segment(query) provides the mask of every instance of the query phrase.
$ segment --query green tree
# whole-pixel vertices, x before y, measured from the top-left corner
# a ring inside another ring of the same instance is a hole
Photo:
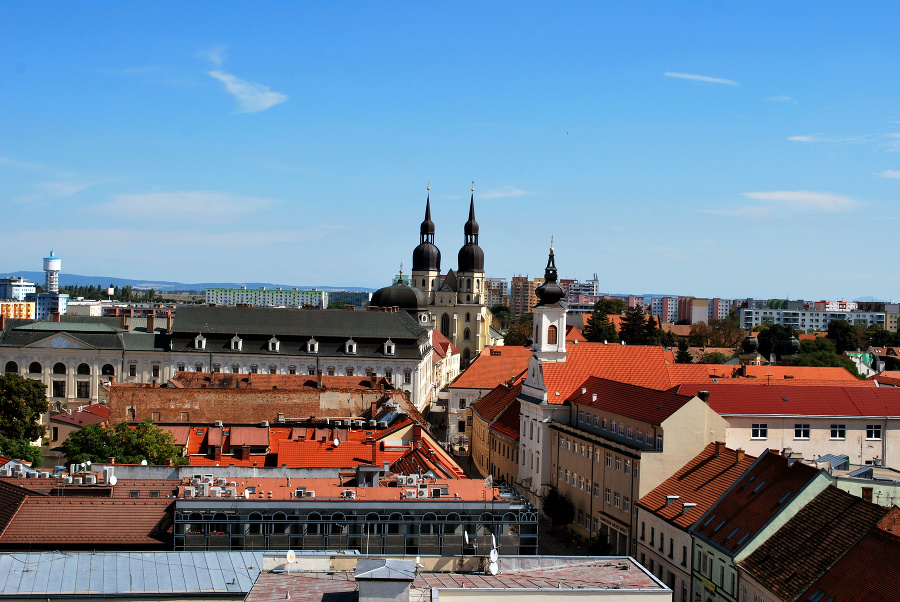
[[[824,367],[844,367],[856,377],[862,379],[854,362],[847,357],[837,354],[835,345],[829,338],[818,338],[814,340],[806,340],[801,343],[800,350],[793,365],[803,366]]]
[[[887,330],[878,325],[871,325],[866,331],[868,346],[879,347],[887,347],[898,346],[898,334]]]
[[[659,345],[663,334],[658,324],[657,318],[652,315],[648,315],[646,321],[644,330],[645,340],[645,344],[652,345]]]
[[[689,352],[688,342],[683,338],[678,340],[676,358],[675,356],[675,363],[688,364],[693,362],[693,358]]]
[[[783,346],[791,336],[796,336],[800,333],[793,328],[787,325],[769,324],[765,324],[753,328],[759,332],[757,339],[759,343],[758,352],[767,359],[774,353],[779,359],[783,352]]]
[[[711,352],[709,353],[705,353],[698,359],[697,364],[723,364],[727,362],[731,358],[719,352]]]
[[[527,340],[532,337],[533,329],[533,315],[529,313],[523,315],[516,321],[512,323],[504,336],[504,345],[515,346],[524,346]]]
[[[689,346],[698,347],[705,347],[710,345],[710,331],[709,326],[703,321],[692,324],[688,338]]]
[[[607,315],[611,314],[618,315],[624,314],[627,310],[627,306],[622,299],[614,298],[602,298],[594,303],[594,311]]]
[[[598,342],[619,343],[619,338],[614,325],[607,314],[595,310],[585,325],[583,332],[586,339],[590,342]]]
[[[509,328],[511,321],[511,312],[509,307],[501,305],[496,305],[490,309],[495,322],[494,327],[502,331]]]
[[[642,306],[639,304],[627,309],[625,314],[621,321],[620,330],[620,338],[628,344],[635,345],[647,344],[647,335],[646,324],[647,320]]]
[[[745,336],[744,332],[740,327],[737,321],[727,318],[723,319],[713,319],[709,320],[709,346],[716,347],[736,347]]]
[[[337,300],[333,301],[330,301],[327,306],[326,309],[343,309],[345,306],[345,302]]]
[[[33,442],[22,439],[11,439],[0,434],[0,455],[28,462],[30,462],[34,468],[38,468],[42,466],[43,459],[42,448],[31,443]]]
[[[6,373],[0,376],[0,434],[12,440],[34,441],[43,437],[46,428],[40,424],[40,416],[48,411],[48,404],[46,398],[46,386],[40,382],[27,378],[15,373]]]
[[[833,342],[835,346],[837,354],[840,355],[847,351],[854,351],[860,348],[866,348],[865,330],[861,327],[855,326],[844,320],[834,319],[829,322],[828,329],[827,338]]]
[[[144,459],[149,464],[162,465],[171,460],[176,464],[187,464],[187,458],[182,457],[181,448],[175,444],[174,437],[171,432],[163,430],[149,419],[145,419],[133,428],[125,421],[108,428],[100,424],[90,424],[70,434],[61,447],[69,462],[105,462],[111,457],[115,457],[118,463],[138,464]]]
[[[569,497],[561,495],[555,487],[550,487],[547,494],[544,498],[542,507],[545,514],[551,521],[551,531],[564,527],[572,523],[575,518],[575,509]]]

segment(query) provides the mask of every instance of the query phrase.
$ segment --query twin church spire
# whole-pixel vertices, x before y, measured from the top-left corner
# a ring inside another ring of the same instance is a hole
[[[413,252],[413,263],[412,270],[418,272],[441,272],[440,263],[441,257],[440,250],[434,245],[435,225],[431,218],[430,201],[430,186],[426,204],[425,217],[420,227],[420,243]],[[470,200],[468,221],[464,224],[464,244],[458,254],[458,272],[484,272],[484,257],[482,249],[478,245],[479,225],[475,219],[474,200],[474,190]]]

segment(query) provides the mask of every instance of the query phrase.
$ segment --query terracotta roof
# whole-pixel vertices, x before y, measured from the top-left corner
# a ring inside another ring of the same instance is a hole
[[[5,529],[16,513],[23,502],[32,492],[20,486],[15,485],[0,481],[0,534]],[[20,480],[27,481],[27,479],[18,479]]]
[[[900,389],[888,387],[850,387],[834,385],[819,385],[797,386],[778,384],[769,385],[758,383],[749,384],[741,383],[685,384],[678,388],[679,394],[694,395],[702,388],[710,392],[710,407],[719,415],[828,416],[900,416]]]
[[[844,367],[817,367],[795,366],[757,366],[747,365],[742,368],[746,375],[754,375],[758,379],[785,380],[789,377],[793,380],[840,381],[861,382]]]
[[[465,389],[492,389],[500,383],[505,382],[524,371],[527,367],[533,351],[529,348],[514,346],[496,346],[494,347],[485,347],[475,359],[449,386],[450,388]]]
[[[587,342],[587,340],[584,336],[582,330],[572,325],[568,325],[566,329],[566,334],[565,339],[567,343],[571,343],[575,341],[583,342]]]
[[[230,446],[245,446],[269,447],[269,429],[266,427],[254,427],[232,426],[230,429]]]
[[[900,555],[900,537],[893,533],[877,528],[868,533],[820,578],[796,598],[800,600],[836,600],[842,602],[868,602],[893,601],[897,600],[896,580],[897,570],[897,559]]]
[[[673,333],[676,337],[686,338],[690,336],[691,325],[671,324],[664,323],[659,326],[665,332],[669,332]]]
[[[638,503],[644,509],[684,529],[693,525],[709,508],[751,465],[757,459],[753,456],[743,455],[716,442],[709,444],[702,452],[672,476],[642,498]],[[666,496],[680,496],[676,502],[667,504]],[[697,505],[684,512],[683,503],[691,503]]]
[[[674,388],[664,391],[594,377],[590,377],[566,399],[570,402],[582,406],[586,406],[616,413],[629,418],[658,425],[685,405],[693,397],[677,394]],[[622,399],[627,399],[628,403],[622,403]]]
[[[742,562],[739,565],[764,587],[784,600],[793,600],[822,575],[885,516],[889,510],[832,486],[827,487]]]
[[[772,519],[797,496],[800,491],[817,476],[819,471],[798,461],[789,465],[788,460],[767,450],[756,461],[735,483],[731,490],[718,499],[692,530],[695,535],[710,541],[735,554]]]
[[[161,429],[170,431],[174,436],[176,445],[183,446],[187,445],[191,431],[191,426],[185,426],[159,425]]]
[[[519,440],[520,412],[520,402],[517,397],[521,390],[521,385],[512,389],[518,388],[519,392],[515,394],[517,396],[512,401],[500,414],[495,421],[491,424],[490,429],[511,440],[514,442]]]
[[[442,358],[448,355],[457,355],[461,353],[457,347],[438,330],[432,330],[432,344],[436,354]]]
[[[488,422],[495,420],[512,402],[521,392],[521,375],[518,376],[514,385],[500,384],[474,404],[472,406],[473,411],[481,418]]]
[[[900,386],[900,371],[884,371],[872,376],[867,380],[876,382],[880,385],[887,385],[896,387]]]
[[[171,532],[172,518],[169,510],[172,500],[164,498],[154,499],[58,497],[28,496],[0,536],[0,546],[5,548],[54,549],[78,547],[93,549],[138,546],[143,549],[171,547]]]
[[[79,427],[89,424],[102,424],[108,422],[108,410],[106,410],[106,418],[96,413],[85,411],[78,411],[71,413],[63,413],[55,414],[50,417],[50,421],[69,425]]]

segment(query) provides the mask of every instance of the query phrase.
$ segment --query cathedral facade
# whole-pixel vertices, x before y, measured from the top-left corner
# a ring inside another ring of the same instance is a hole
[[[420,243],[414,250],[410,284],[423,292],[428,310],[435,328],[460,349],[461,355],[460,367],[464,369],[490,342],[489,326],[493,317],[487,307],[488,296],[484,279],[484,253],[478,244],[479,226],[475,219],[474,194],[470,200],[469,216],[464,226],[464,243],[458,253],[457,270],[449,269],[445,275],[441,271],[441,252],[435,244],[435,223],[431,220],[430,197],[426,200],[425,218],[420,226]]]

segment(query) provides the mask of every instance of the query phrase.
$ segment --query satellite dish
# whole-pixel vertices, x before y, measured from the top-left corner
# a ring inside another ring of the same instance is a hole
[[[489,555],[489,559],[491,563],[495,563],[499,560],[499,555],[498,550],[495,548],[490,551]]]
[[[296,555],[294,551],[292,550],[288,550],[286,554],[286,559],[287,563],[292,563],[296,560]]]
[[[488,568],[488,572],[493,576],[498,574],[499,570],[499,565],[497,562],[493,561],[489,563]]]
[[[467,531],[464,531],[464,536],[466,545],[469,545],[469,537]]]
[[[336,439],[333,440],[333,443],[335,447],[339,446],[340,442],[340,440],[336,438]]]
[[[117,478],[116,476],[112,476],[110,477],[109,478],[109,485],[114,486],[117,484]]]

